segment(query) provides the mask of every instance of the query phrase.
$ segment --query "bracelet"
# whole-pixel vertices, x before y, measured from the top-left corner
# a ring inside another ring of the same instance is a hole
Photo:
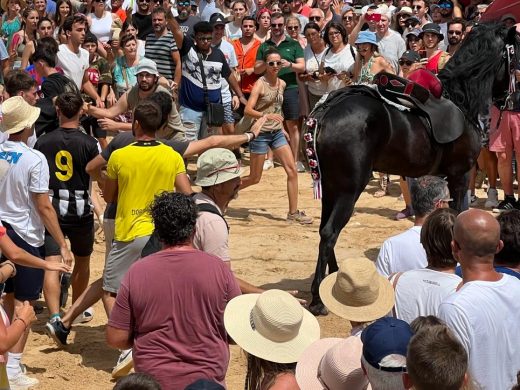
[[[14,324],[14,321],[19,320],[24,324],[26,330],[28,327],[28,326],[26,322],[22,318],[18,317],[16,317],[13,322]]]
[[[247,136],[247,142],[248,144],[251,140],[251,133],[247,132],[246,132],[243,134]]]
[[[249,142],[255,139],[256,137],[256,136],[253,132],[249,131],[244,133],[245,134],[248,136],[248,142]],[[250,136],[250,140],[249,138]]]

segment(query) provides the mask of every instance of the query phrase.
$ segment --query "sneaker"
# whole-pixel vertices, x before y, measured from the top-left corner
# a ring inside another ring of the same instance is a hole
[[[25,374],[21,372],[13,378],[9,378],[9,385],[11,390],[25,390],[31,387],[36,386],[40,383],[38,379],[29,377]]]
[[[487,194],[487,199],[485,203],[485,208],[495,208],[497,207],[499,203],[498,198],[498,191],[494,188],[489,188]]]
[[[93,318],[94,310],[92,307],[90,307],[86,310],[79,316],[73,321],[73,324],[78,324],[90,322]]]
[[[306,171],[305,166],[301,161],[297,161],[296,164],[296,169],[298,173],[304,173]]]
[[[59,347],[65,347],[67,344],[67,338],[70,332],[70,329],[66,329],[61,320],[56,320],[51,322],[50,321],[45,324],[45,330],[49,337],[51,337],[54,341]]]
[[[472,206],[476,206],[478,202],[478,198],[475,194],[471,194],[469,200],[469,205]]]
[[[133,367],[132,348],[127,350],[123,350],[120,355],[118,359],[117,363],[113,370],[111,374],[113,378],[117,378],[122,377],[127,375]]]
[[[400,220],[412,217],[413,215],[414,217],[414,213],[411,207],[407,207],[396,214],[395,218],[396,220]]]
[[[287,216],[287,221],[291,222],[293,221],[297,222],[301,224],[310,224],[313,222],[313,218],[309,216],[306,215],[304,211],[297,210],[296,212],[292,214],[288,213]]]
[[[274,164],[272,160],[268,159],[266,159],[263,164],[263,170],[266,171],[274,167]]]
[[[499,213],[505,211],[511,210],[519,208],[519,204],[513,196],[506,196],[504,200],[499,203],[497,207],[493,208],[492,212],[496,213]]]

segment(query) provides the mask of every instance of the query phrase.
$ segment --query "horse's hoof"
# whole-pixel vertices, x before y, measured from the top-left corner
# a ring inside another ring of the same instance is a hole
[[[315,316],[325,316],[329,313],[325,306],[321,303],[317,303],[319,304],[311,304],[309,307],[309,311]]]

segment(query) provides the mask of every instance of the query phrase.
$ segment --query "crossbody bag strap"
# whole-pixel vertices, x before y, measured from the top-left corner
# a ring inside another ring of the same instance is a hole
[[[325,57],[327,56],[331,49],[331,47],[328,47],[324,55],[322,56],[321,61],[319,65],[319,72],[322,73],[324,72]]]
[[[207,105],[209,105],[208,89],[207,86],[205,74],[203,65],[203,61],[202,56],[200,52],[196,51],[199,62],[198,62],[201,72],[201,76],[203,87],[205,103]]]

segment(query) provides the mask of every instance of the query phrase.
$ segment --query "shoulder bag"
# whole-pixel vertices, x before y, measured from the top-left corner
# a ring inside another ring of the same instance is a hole
[[[197,50],[197,54],[199,61],[199,66],[201,70],[201,77],[203,86],[205,103],[207,107],[206,116],[207,125],[210,127],[219,127],[223,125],[224,121],[224,106],[220,103],[210,103],[209,100],[208,91],[204,69],[202,56]]]

